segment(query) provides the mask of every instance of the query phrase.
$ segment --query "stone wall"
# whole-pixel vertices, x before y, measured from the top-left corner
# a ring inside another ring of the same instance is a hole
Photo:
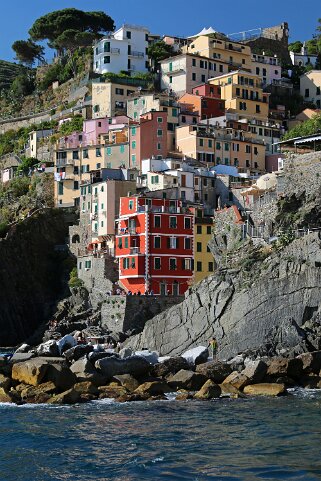
[[[137,333],[142,331],[146,322],[153,317],[183,301],[185,297],[179,296],[107,296],[102,303],[101,310],[101,323],[103,327],[107,327],[110,331],[123,332],[130,331],[134,329]]]
[[[85,286],[89,292],[91,302],[94,308],[100,303],[104,301],[107,296],[107,292],[113,290],[113,285],[118,279],[118,266],[114,259],[110,256],[96,257],[93,255],[89,255],[83,256],[77,258],[78,266],[78,277],[83,281]],[[91,267],[86,269],[86,261],[91,263]]]

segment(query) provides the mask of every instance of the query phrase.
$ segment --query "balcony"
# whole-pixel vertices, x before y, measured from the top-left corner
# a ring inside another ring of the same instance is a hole
[[[238,52],[242,52],[242,48],[240,47],[235,46],[232,44],[226,43],[225,45],[225,49],[232,51]]]
[[[128,56],[133,57],[140,58],[144,58],[144,54],[143,52],[135,51],[131,51],[132,52],[128,53]]]
[[[130,250],[130,255],[136,255],[140,254],[139,247],[131,247]]]
[[[123,229],[118,229],[117,235],[119,236],[132,235],[138,235],[136,228],[121,228]]]
[[[111,54],[114,54],[119,55],[120,53],[120,49],[118,48],[111,48],[110,51]]]
[[[169,69],[163,70],[163,74],[169,76],[170,76],[183,73],[185,72],[184,68],[180,67],[175,67],[171,70]]]

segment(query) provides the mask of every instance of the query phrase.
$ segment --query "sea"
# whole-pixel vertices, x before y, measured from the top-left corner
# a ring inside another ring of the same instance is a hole
[[[170,396],[168,400],[119,404],[111,400],[98,401],[80,405],[68,406],[25,405],[19,406],[0,404],[0,481],[138,481],[142,480],[161,481],[206,481],[212,479],[226,481],[283,480],[308,481],[321,480],[321,391],[292,390],[289,396],[276,398],[226,399],[207,401],[176,401]]]

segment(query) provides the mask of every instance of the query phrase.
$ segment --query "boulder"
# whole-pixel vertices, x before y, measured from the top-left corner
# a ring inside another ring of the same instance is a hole
[[[44,378],[48,368],[49,364],[44,360],[40,358],[35,358],[28,361],[14,364],[12,368],[12,379],[26,384],[36,386],[40,384]]]
[[[133,355],[133,351],[130,347],[126,347],[122,349],[121,349],[119,353],[120,358],[125,359],[123,358],[131,357]]]
[[[234,371],[223,381],[222,385],[227,384],[231,385],[239,390],[242,390],[245,386],[249,384],[249,379],[242,373],[237,372],[239,371]]]
[[[2,387],[0,387],[0,403],[11,403],[16,401],[15,397],[11,392],[6,389],[5,389]]]
[[[106,350],[108,351],[98,352],[92,352],[87,355],[87,357],[94,366],[95,364],[95,362],[101,359],[103,359],[107,357],[113,357],[111,356],[118,357],[120,356],[118,354],[113,352],[113,350]]]
[[[205,382],[205,383],[202,387],[194,396],[194,398],[202,400],[206,400],[215,398],[219,398],[221,394],[221,390],[220,386],[215,383],[210,379]]]
[[[75,383],[77,379],[74,373],[70,369],[70,368],[65,365],[57,364],[49,364],[48,368],[44,379],[49,382],[53,382],[57,389],[62,391],[66,391],[70,389]]]
[[[86,358],[82,358],[77,361],[71,365],[70,369],[72,373],[74,373],[76,377],[78,382],[89,381],[93,383],[97,386],[106,385],[106,377],[96,371],[96,370],[90,361]]]
[[[135,391],[138,387],[139,386],[139,382],[132,376],[128,374],[124,374],[122,375],[117,375],[112,379],[115,379],[117,381],[130,392],[131,392]]]
[[[136,394],[140,394],[144,395],[146,394],[151,396],[164,395],[164,394],[172,391],[170,387],[165,382],[161,381],[153,381],[151,382],[146,382],[140,385],[135,391]]]
[[[268,366],[267,371],[267,376],[273,378],[281,376],[287,376],[291,378],[296,379],[301,377],[303,373],[303,361],[298,358],[289,359],[285,358],[271,358],[267,363]]]
[[[198,391],[207,380],[207,379],[204,375],[187,370],[181,370],[173,376],[171,376],[167,379],[169,386],[177,390],[183,389],[184,390]]]
[[[50,404],[74,404],[80,401],[81,396],[80,392],[72,388],[60,394],[58,394],[49,399],[48,402]]]
[[[67,350],[77,345],[77,342],[73,336],[69,335],[66,335],[60,339],[61,340],[57,341],[57,345],[59,350],[60,355],[61,355]]]
[[[91,395],[98,396],[99,392],[98,388],[91,382],[90,382],[86,381],[88,382],[84,382],[76,383],[74,386],[74,390],[78,391],[81,395],[89,394]]]
[[[222,383],[221,385],[220,383],[221,393],[224,397],[225,395],[229,397],[245,397],[243,393],[238,389],[234,386],[228,383]]]
[[[249,361],[246,365],[245,369],[241,373],[246,376],[249,380],[249,384],[259,383],[263,380],[266,374],[267,370],[267,366],[264,362],[260,360],[255,360],[257,361]]]
[[[236,371],[241,372],[244,368],[244,357],[240,354],[236,356],[228,361],[227,361],[228,363],[231,367],[232,371]]]
[[[41,384],[37,386],[27,386],[23,389],[18,391],[20,391],[21,399],[24,401],[34,403],[44,403],[48,401],[51,396],[56,390],[56,386],[51,382],[47,382]]]
[[[31,347],[31,346],[25,343],[20,346],[20,347],[15,350],[15,353],[27,353]]]
[[[2,389],[6,390],[10,389],[11,385],[11,380],[10,378],[5,376],[2,374],[0,374],[0,388],[4,388]]]
[[[172,357],[165,360],[161,363],[154,365],[152,369],[152,374],[157,377],[166,377],[169,375],[173,375],[180,371],[181,369],[186,370],[190,370],[190,364],[185,358],[181,357]]]
[[[51,357],[56,357],[60,355],[60,352],[56,341],[54,340],[50,340],[46,342],[41,344],[40,344],[37,348],[36,352],[38,356]]]
[[[140,356],[132,356],[129,358],[121,359],[114,357],[105,358],[100,360],[96,361],[95,366],[99,372],[108,379],[111,379],[115,376],[121,374],[130,374],[135,377],[140,377],[149,374],[150,369],[150,365],[147,360]]]
[[[185,391],[178,391],[177,395],[175,399],[175,400],[180,401],[185,401],[193,398],[193,394],[191,392]]]
[[[215,383],[220,383],[232,372],[232,368],[229,364],[216,361],[211,361],[206,363],[200,364],[196,367],[196,372],[200,373],[210,379]]]
[[[200,346],[191,349],[183,353],[182,356],[184,358],[191,364],[197,365],[203,363],[207,361],[209,356],[208,348],[206,347]]]
[[[148,399],[148,396],[144,396],[140,394],[134,393],[127,393],[122,395],[121,395],[117,398],[117,402],[122,402],[120,403],[127,402],[132,402],[139,401],[143,401]]]
[[[296,357],[302,361],[302,366],[304,373],[310,373],[319,374],[319,373],[321,369],[321,351],[316,351],[312,352],[309,352],[301,354]]]
[[[127,395],[128,393],[127,389],[123,386],[119,386],[114,384],[114,385],[105,386],[101,386],[97,389],[99,389],[99,399],[111,398],[116,399],[121,396]]]
[[[20,363],[26,361],[27,361],[35,357],[35,353],[33,352],[28,352],[26,353],[14,353],[14,354],[10,360],[10,364]]]
[[[74,361],[74,362],[92,352],[93,350],[93,346],[89,345],[77,345],[65,351],[63,355],[69,361]]]
[[[245,386],[244,390],[244,394],[256,396],[278,396],[282,394],[286,393],[286,388],[284,384],[270,383],[263,383],[259,384],[256,384]]]
[[[155,351],[150,352],[149,350],[143,350],[141,351],[136,351],[134,355],[144,357],[142,358],[146,359],[149,363],[154,365],[158,363],[159,354]]]

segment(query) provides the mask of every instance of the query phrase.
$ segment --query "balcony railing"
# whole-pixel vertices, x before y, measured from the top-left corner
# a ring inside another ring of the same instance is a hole
[[[141,252],[139,252],[139,247],[131,247],[130,250],[130,255],[137,255]]]
[[[122,235],[137,235],[137,231],[136,228],[121,228],[123,229],[118,229],[118,231],[117,235],[121,236]]]
[[[238,47],[228,43],[225,44],[225,49],[232,51],[241,52],[242,52],[242,48],[240,47]]]
[[[132,52],[127,55],[134,57],[142,58],[144,57],[144,53],[143,52],[135,51],[130,51]]]

